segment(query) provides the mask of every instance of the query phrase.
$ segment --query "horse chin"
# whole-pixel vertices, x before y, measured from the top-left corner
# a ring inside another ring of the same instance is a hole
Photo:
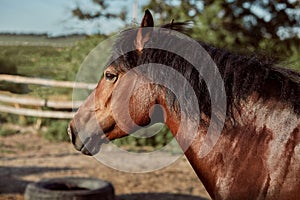
[[[86,145],[82,146],[82,147],[79,151],[83,154],[85,155],[92,156],[96,155],[98,152],[99,154],[99,152],[101,148],[101,144],[97,146],[94,146],[90,147]]]
[[[102,138],[99,139],[99,137],[88,137],[83,143],[81,147],[78,148],[74,147],[78,150],[81,151],[82,154],[90,156],[94,156],[94,155],[98,154],[101,148],[102,144],[108,143],[108,141],[105,137],[104,139]]]
[[[85,146],[80,150],[82,154],[90,156],[91,156],[95,155],[93,153],[95,152],[90,152]],[[97,151],[96,153],[98,153]]]

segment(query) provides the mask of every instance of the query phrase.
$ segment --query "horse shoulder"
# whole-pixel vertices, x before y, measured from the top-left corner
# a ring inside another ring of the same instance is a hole
[[[263,100],[261,99],[257,101],[248,100],[243,103],[238,120],[243,130],[249,130],[250,135],[247,139],[250,146],[253,136],[258,141],[254,142],[256,146],[253,150],[260,154],[261,161],[257,158],[257,164],[260,165],[262,171],[265,171],[264,188],[261,192],[262,196],[267,196],[271,198],[290,199],[294,199],[292,195],[296,194],[300,187],[300,116],[294,112],[293,108],[288,103],[277,101],[273,99],[269,100]]]

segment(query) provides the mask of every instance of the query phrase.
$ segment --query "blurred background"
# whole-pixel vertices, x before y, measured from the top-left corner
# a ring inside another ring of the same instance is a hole
[[[147,0],[143,1],[133,0],[25,0],[0,0],[0,160],[0,175],[13,176],[19,172],[19,164],[7,162],[19,158],[20,152],[28,151],[27,156],[40,151],[46,145],[56,149],[69,140],[66,131],[67,124],[72,115],[72,88],[78,69],[88,53],[102,41],[126,28],[139,26],[144,11],[147,7],[152,12],[157,26],[172,21],[188,21],[193,25],[188,34],[193,38],[231,51],[249,55],[258,54],[276,61],[278,65],[300,71],[300,2],[296,0],[185,0]],[[114,141],[118,145],[122,145],[126,148],[141,151],[153,150],[162,146],[169,142],[172,137],[167,128],[163,128],[160,133],[150,138],[138,138],[130,137]],[[4,179],[0,179],[0,194],[21,193],[27,182],[38,179],[26,175],[33,173],[34,169],[8,181],[14,181],[23,186],[17,191],[5,187]],[[196,195],[203,194],[187,186],[180,186],[173,191]],[[81,87],[89,90],[94,83],[87,83]],[[198,181],[193,173],[191,180]],[[16,165],[15,168],[7,168],[8,165]],[[15,195],[8,198],[17,198]]]

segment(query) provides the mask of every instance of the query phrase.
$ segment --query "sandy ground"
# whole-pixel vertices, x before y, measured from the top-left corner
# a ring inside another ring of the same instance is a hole
[[[162,169],[147,173],[132,173],[122,172],[108,167],[99,162],[95,158],[86,156],[76,151],[70,143],[60,143],[50,142],[44,139],[37,134],[18,134],[5,137],[0,137],[0,199],[24,199],[23,194],[28,183],[44,178],[63,177],[67,176],[78,177],[94,177],[106,180],[113,184],[117,196],[117,200],[136,200],[141,199],[146,200],[150,199],[163,200],[171,199],[178,200],[182,199],[187,200],[193,200],[210,199],[200,181],[184,156],[183,156],[171,165]]]

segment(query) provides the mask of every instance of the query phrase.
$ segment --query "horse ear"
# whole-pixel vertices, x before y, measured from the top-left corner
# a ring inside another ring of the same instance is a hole
[[[144,16],[141,23],[140,27],[138,30],[136,38],[134,42],[135,44],[135,46],[138,51],[142,51],[144,47],[146,42],[150,39],[151,31],[152,33],[152,28],[150,28],[142,29],[145,27],[154,27],[154,23],[153,18],[149,10],[147,9],[146,8]]]
[[[141,27],[153,27],[154,25],[154,23],[152,15],[148,9],[146,9],[145,12],[144,16],[142,20],[140,28]]]

